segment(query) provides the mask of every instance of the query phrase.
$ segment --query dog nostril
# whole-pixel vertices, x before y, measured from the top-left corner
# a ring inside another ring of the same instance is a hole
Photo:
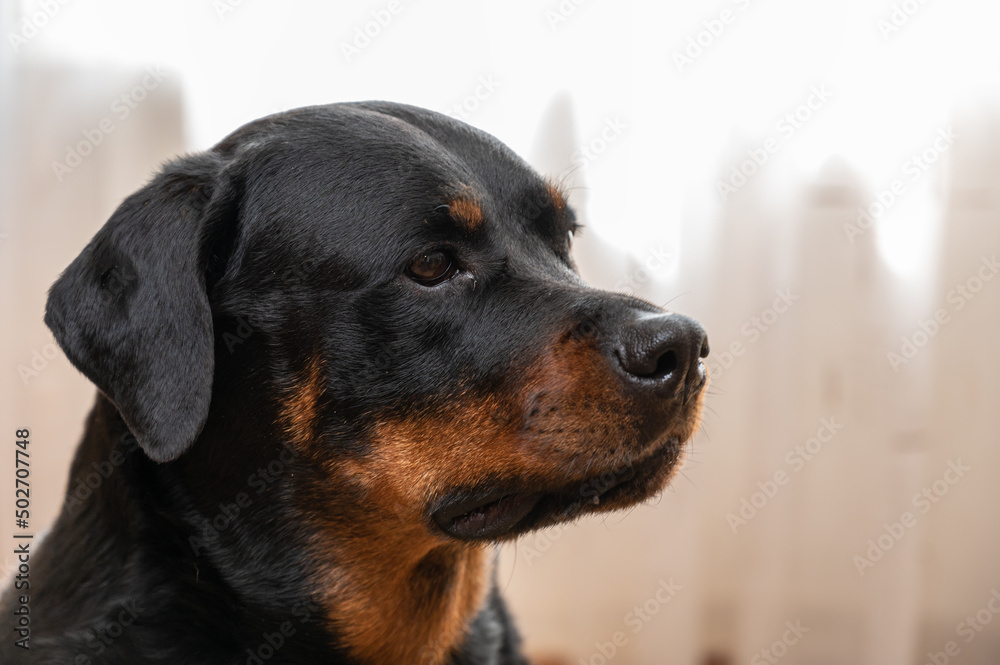
[[[710,350],[708,338],[706,336],[703,340],[699,354],[699,358],[706,358],[710,354]]]
[[[677,353],[671,349],[664,353],[658,358],[655,370],[652,376],[657,377],[664,377],[670,374],[676,370],[678,366]]]
[[[680,354],[674,346],[666,349],[643,354],[632,352],[626,349],[618,349],[618,356],[620,363],[627,373],[633,376],[646,379],[663,379],[670,376],[679,370],[682,362]]]

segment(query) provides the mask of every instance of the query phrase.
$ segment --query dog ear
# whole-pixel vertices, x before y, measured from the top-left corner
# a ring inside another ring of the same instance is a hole
[[[187,450],[199,434],[207,418],[211,396],[215,358],[212,315],[206,289],[206,270],[219,254],[214,246],[221,225],[235,217],[234,187],[223,176],[224,163],[218,155],[208,153],[172,162],[142,189],[128,197],[50,289],[44,320],[71,362],[113,402],[146,454],[158,463],[174,460]]]

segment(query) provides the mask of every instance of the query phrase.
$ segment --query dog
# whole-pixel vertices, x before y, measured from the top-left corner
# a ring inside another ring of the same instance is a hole
[[[623,509],[654,496],[666,486],[698,424],[706,386],[707,334],[697,322],[637,298],[587,287],[578,275],[569,249],[578,224],[565,196],[497,139],[448,116],[395,103],[368,102],[309,107],[262,118],[238,129],[209,151],[175,159],[123,203],[50,289],[44,320],[69,359],[99,390],[72,465],[63,512],[31,561],[30,604],[30,650],[4,640],[3,662],[138,664],[351,663],[377,665],[525,664],[514,625],[494,582],[495,544],[590,513]],[[19,599],[9,594],[2,614],[10,619]]]

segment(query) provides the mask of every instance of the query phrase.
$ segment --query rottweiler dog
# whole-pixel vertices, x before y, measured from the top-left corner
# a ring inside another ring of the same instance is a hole
[[[242,127],[205,153],[178,158],[125,201],[50,290],[45,320],[70,361],[100,389],[72,466],[64,509],[31,561],[29,652],[15,646],[12,631],[2,644],[3,662],[139,664],[359,663],[372,665],[525,664],[494,578],[495,543],[583,515],[629,507],[662,491],[699,422],[706,377],[707,337],[699,323],[633,297],[589,288],[576,273],[570,249],[578,224],[565,196],[495,138],[444,115],[405,105],[372,101],[311,107],[265,117]],[[18,598],[8,595],[2,614],[10,621]]]

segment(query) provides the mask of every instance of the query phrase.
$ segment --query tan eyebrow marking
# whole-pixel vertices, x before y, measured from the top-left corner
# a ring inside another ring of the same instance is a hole
[[[567,206],[566,198],[555,183],[548,181],[546,184],[546,190],[556,209],[560,213],[564,212]]]
[[[469,185],[462,185],[460,188],[461,193],[451,198],[448,202],[450,216],[464,226],[469,230],[475,230],[482,224],[484,217],[483,210],[475,195],[475,191]]]

